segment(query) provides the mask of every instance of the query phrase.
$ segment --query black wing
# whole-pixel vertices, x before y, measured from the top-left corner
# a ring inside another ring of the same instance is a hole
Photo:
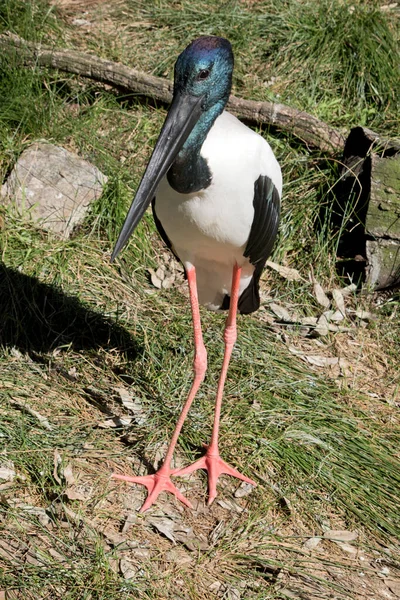
[[[253,312],[258,309],[260,304],[259,291],[259,280],[263,269],[272,249],[277,236],[280,214],[280,196],[274,184],[268,176],[260,176],[256,181],[254,185],[254,198],[253,202],[254,210],[254,217],[244,254],[255,267],[252,279],[248,287],[244,290],[239,299],[238,308],[241,313],[247,314]]]

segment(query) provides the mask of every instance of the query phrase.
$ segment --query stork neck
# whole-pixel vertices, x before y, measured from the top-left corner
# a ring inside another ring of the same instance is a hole
[[[180,193],[192,193],[207,188],[210,184],[212,180],[212,175],[206,160],[201,154],[201,148],[208,134],[216,119],[223,110],[226,103],[220,102],[211,107],[207,112],[203,113],[199,120],[193,129],[168,172],[167,177],[169,183],[173,189]]]

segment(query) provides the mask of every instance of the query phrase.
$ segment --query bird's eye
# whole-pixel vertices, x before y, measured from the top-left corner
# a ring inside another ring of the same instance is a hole
[[[200,71],[197,76],[197,80],[204,80],[208,78],[210,74],[210,70],[208,69],[204,69]]]

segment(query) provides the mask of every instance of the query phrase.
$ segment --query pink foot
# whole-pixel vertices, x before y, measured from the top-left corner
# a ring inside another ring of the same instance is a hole
[[[191,504],[172,482],[169,475],[161,474],[159,471],[153,475],[141,476],[128,476],[116,474],[111,475],[113,479],[117,479],[146,486],[148,490],[148,497],[140,509],[142,513],[149,509],[156,500],[161,492],[166,491],[174,495],[185,505],[190,508],[192,508]]]
[[[208,504],[210,506],[217,495],[216,487],[219,476],[223,474],[226,474],[256,486],[256,482],[245,476],[235,469],[229,466],[226,462],[221,459],[218,452],[212,452],[208,449],[205,455],[191,465],[182,469],[177,469],[170,472],[175,476],[180,476],[188,474],[200,469],[206,469],[208,473],[208,489],[209,493]]]

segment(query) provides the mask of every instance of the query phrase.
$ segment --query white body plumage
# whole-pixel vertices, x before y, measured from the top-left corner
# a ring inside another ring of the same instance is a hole
[[[254,219],[254,184],[260,175],[269,176],[280,197],[282,190],[282,177],[280,168],[271,148],[264,138],[247,127],[231,114],[225,111],[216,119],[201,148],[201,154],[207,161],[212,177],[211,183],[206,189],[190,194],[180,194],[170,186],[166,177],[161,181],[156,194],[155,212],[176,253],[187,268],[196,267],[199,302],[212,310],[217,310],[221,305],[224,296],[230,292],[232,273],[232,268],[235,262],[242,267],[240,294],[247,288],[255,268],[243,254]]]

